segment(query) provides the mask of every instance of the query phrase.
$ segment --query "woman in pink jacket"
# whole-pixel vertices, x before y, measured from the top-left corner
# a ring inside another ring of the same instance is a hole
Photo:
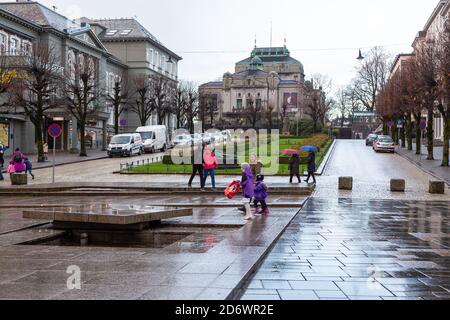
[[[206,181],[209,175],[211,176],[212,186],[212,190],[215,191],[216,184],[215,183],[215,171],[218,167],[217,159],[216,158],[215,154],[211,151],[211,147],[207,146],[206,148],[205,146],[204,159],[204,173],[203,177],[204,181],[203,186],[205,186]]]

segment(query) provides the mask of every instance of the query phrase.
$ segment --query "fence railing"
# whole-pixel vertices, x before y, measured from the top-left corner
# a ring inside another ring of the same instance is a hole
[[[120,172],[129,172],[132,168],[148,165],[154,163],[158,163],[163,161],[163,156],[158,156],[154,157],[130,162],[122,163],[120,165]]]

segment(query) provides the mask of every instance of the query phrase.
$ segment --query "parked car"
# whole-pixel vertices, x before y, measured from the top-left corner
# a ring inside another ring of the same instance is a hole
[[[143,148],[144,152],[153,153],[157,151],[166,151],[167,147],[167,130],[166,126],[147,126],[143,127],[140,127],[135,131],[141,135],[143,143]]]
[[[201,134],[197,133],[193,134],[191,134],[191,144],[197,145],[201,145],[203,140],[203,138]]]
[[[221,132],[223,136],[224,140],[224,141],[228,141],[232,140],[232,138],[231,131],[229,130],[225,130]]]
[[[374,142],[373,146],[373,150],[376,152],[380,152],[385,151],[395,153],[395,145],[393,139],[389,136],[378,136],[377,140]]]
[[[201,135],[202,143],[206,144],[210,144],[215,141],[214,140],[211,134],[207,133],[201,133],[203,134],[199,134]]]
[[[378,137],[378,135],[374,134],[369,134],[367,138],[366,139],[366,146],[373,146],[374,143]]]
[[[191,144],[193,140],[191,136],[186,134],[182,134],[174,137],[174,138],[172,141],[173,146],[182,146]]]
[[[212,138],[212,142],[215,143],[220,143],[224,141],[224,135],[223,137],[222,133],[218,132],[212,132],[214,133],[210,133],[210,134]]]
[[[110,143],[107,149],[107,153],[110,158],[117,156],[126,156],[130,157],[136,154],[141,155],[143,152],[143,145],[141,135],[137,133],[131,133],[129,134],[123,134],[117,135],[112,138]]]

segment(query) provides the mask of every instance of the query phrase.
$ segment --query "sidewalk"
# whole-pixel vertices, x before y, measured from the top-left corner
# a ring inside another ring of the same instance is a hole
[[[416,155],[416,147],[413,143],[413,150],[409,151],[405,148],[397,148],[396,152],[400,155],[405,158],[419,167],[423,170],[444,181],[450,186],[450,168],[441,166],[442,160],[443,151],[443,147],[434,147],[434,160],[427,160],[427,146],[422,144],[421,155]]]
[[[80,157],[78,153],[76,154],[72,154],[68,152],[56,152],[56,166],[83,162],[107,158],[107,152],[99,149],[97,150],[87,150],[88,157]],[[37,155],[32,155],[28,156],[33,165],[33,170],[47,168],[52,167],[53,163],[53,155],[50,149],[47,162],[41,163],[37,163]],[[10,159],[5,158],[5,168]]]

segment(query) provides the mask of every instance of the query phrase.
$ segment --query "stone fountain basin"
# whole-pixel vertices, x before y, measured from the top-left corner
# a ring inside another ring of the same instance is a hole
[[[89,225],[98,227],[105,226],[138,226],[138,229],[143,229],[150,223],[160,222],[161,220],[188,216],[193,216],[193,208],[183,208],[164,206],[165,207],[132,205],[91,204],[89,205],[73,205],[65,207],[45,208],[31,209],[23,211],[23,218],[28,219],[52,221],[55,225],[64,227],[65,225],[69,230],[73,227],[88,227]]]

